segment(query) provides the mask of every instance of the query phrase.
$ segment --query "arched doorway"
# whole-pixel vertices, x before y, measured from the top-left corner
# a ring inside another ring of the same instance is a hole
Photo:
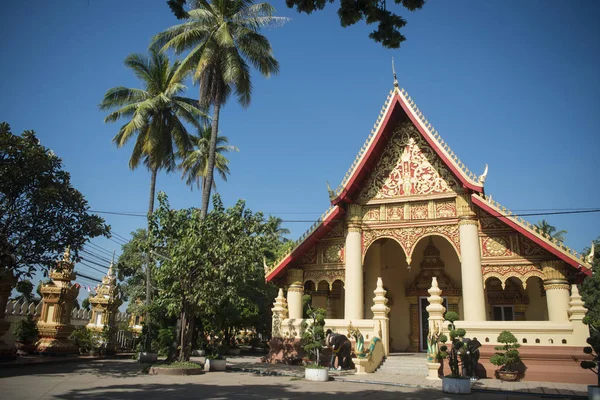
[[[380,238],[371,244],[367,250],[364,260],[364,297],[365,301],[364,318],[369,319],[374,318],[371,309],[378,276],[382,278],[384,287],[387,291],[388,304],[390,308],[389,319],[389,338],[390,352],[406,351],[409,346],[410,320],[409,305],[405,295],[405,289],[410,282],[410,274],[404,250],[393,238]]]
[[[428,313],[425,308],[430,304],[427,299],[429,295],[428,291],[431,286],[432,278],[436,277],[443,296],[445,310],[456,312],[461,319],[463,314],[460,261],[455,248],[445,237],[438,235],[430,235],[420,239],[413,251],[410,274],[411,284],[406,287],[405,294],[410,306],[410,330],[408,351],[415,352],[426,351],[428,328]]]

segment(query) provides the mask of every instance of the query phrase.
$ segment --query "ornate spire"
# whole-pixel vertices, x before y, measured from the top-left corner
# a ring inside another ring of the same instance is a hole
[[[65,249],[63,256],[63,261],[70,262],[70,246],[67,246]]]
[[[394,59],[392,56],[392,69],[394,81],[394,87],[396,88],[400,87],[399,86],[396,74],[394,63]]]

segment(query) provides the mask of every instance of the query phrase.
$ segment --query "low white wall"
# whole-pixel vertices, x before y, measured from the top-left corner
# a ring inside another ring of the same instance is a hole
[[[5,320],[11,324],[9,329],[5,335],[0,338],[8,345],[13,345],[15,341],[13,331],[15,323],[25,318],[29,315],[33,316],[35,321],[38,319],[41,313],[41,302],[38,303],[14,301],[9,301],[6,308]],[[92,312],[84,309],[73,309],[71,315],[70,323],[76,327],[85,326],[90,322]],[[118,313],[115,319],[117,323],[124,322],[129,323],[130,315],[126,313]]]

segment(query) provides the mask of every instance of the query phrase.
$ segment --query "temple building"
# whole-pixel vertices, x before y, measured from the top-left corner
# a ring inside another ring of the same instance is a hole
[[[482,175],[477,175],[464,165],[419,110],[406,92],[395,83],[372,131],[337,190],[330,190],[331,207],[298,241],[296,247],[275,265],[265,266],[267,279],[285,290],[278,297],[273,323],[275,336],[296,341],[303,316],[302,294],[312,294],[312,304],[327,309],[327,327],[345,333],[349,324],[360,329],[367,343],[374,336],[381,338],[386,352],[424,352],[427,345],[427,299],[433,276],[437,278],[446,309],[460,314],[457,326],[466,329],[468,337],[477,337],[486,347],[494,345],[499,332],[507,328],[518,338],[524,355],[553,348],[577,368],[569,355],[580,354],[588,335],[587,328],[581,321],[585,312],[577,292],[572,286],[591,274],[590,258],[578,254],[561,243],[546,236],[531,223],[512,213],[492,199],[484,190],[487,167],[481,166]],[[387,316],[381,311],[385,304],[374,307],[374,293],[379,277],[386,292]]]

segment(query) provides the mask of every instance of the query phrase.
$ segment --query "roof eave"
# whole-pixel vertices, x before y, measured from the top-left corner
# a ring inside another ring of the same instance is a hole
[[[591,266],[586,263],[571,256],[545,240],[542,239],[529,229],[514,221],[512,217],[500,211],[493,207],[480,197],[476,195],[471,196],[473,203],[481,208],[486,212],[494,217],[501,218],[502,222],[523,235],[547,251],[573,267],[576,268],[590,277],[592,273]]]

